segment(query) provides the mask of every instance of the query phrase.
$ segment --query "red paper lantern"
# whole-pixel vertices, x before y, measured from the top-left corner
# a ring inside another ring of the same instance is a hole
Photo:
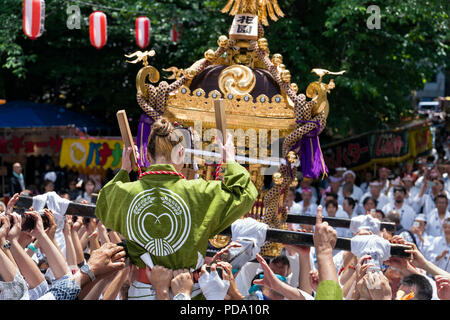
[[[90,41],[92,45],[98,49],[100,49],[106,44],[107,40],[107,17],[103,12],[99,11],[95,11],[89,16],[90,34]]]
[[[150,27],[151,29],[149,17],[141,16],[136,19],[135,26],[136,44],[142,49],[143,49],[149,45],[150,39]]]
[[[176,43],[177,41],[178,43],[178,33],[176,24],[173,24],[173,28],[171,30],[171,34],[170,32],[171,38],[171,40]]]
[[[41,36],[44,30],[45,12],[45,4],[44,0],[24,0],[23,5],[23,31],[28,37],[32,39],[36,39]]]

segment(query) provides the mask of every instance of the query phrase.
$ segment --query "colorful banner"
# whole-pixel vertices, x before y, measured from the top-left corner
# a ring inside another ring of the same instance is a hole
[[[346,167],[355,170],[363,169],[375,163],[386,164],[404,161],[409,158],[418,156],[428,153],[432,148],[432,139],[429,125],[414,129],[408,129],[368,133],[336,143],[326,145],[322,148],[326,164],[330,168]]]
[[[121,162],[123,143],[121,139],[111,139],[105,138],[89,139],[65,138],[62,143],[60,158],[60,167],[92,168],[113,169],[120,168]]]
[[[413,157],[420,155],[429,150],[432,149],[432,136],[429,127],[424,127],[410,132],[409,135],[410,152]]]

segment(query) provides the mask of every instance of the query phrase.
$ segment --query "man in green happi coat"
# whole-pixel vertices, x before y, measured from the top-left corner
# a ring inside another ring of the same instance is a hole
[[[183,176],[178,174],[183,166],[184,149],[181,144],[182,138],[173,128],[169,121],[163,118],[153,124],[148,145],[148,157],[152,164],[139,181],[131,182],[128,174],[131,170],[130,156],[131,150],[123,151],[122,168],[112,180],[102,188],[98,197],[95,214],[105,226],[120,233],[127,241],[127,249],[132,263],[143,270],[158,265],[171,269],[188,268],[192,271],[200,268],[204,261],[208,244],[208,240],[229,226],[237,219],[250,211],[259,193],[251,181],[248,171],[234,160],[235,154],[233,139],[229,136],[223,149],[226,156],[226,167],[223,181],[206,181],[202,179],[186,180]]]

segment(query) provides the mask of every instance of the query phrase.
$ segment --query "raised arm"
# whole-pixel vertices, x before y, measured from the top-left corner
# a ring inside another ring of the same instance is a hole
[[[49,265],[56,279],[60,278],[67,274],[70,274],[70,271],[64,257],[44,231],[42,219],[39,213],[35,211],[25,212],[36,220],[35,228],[31,231],[31,235],[35,237],[39,241],[41,249],[48,259]]]
[[[33,289],[46,280],[43,274],[42,274],[37,265],[25,251],[20,244],[18,240],[21,232],[22,219],[20,215],[13,213],[14,224],[8,234],[8,239],[11,243],[11,252],[14,258],[21,273],[28,283],[29,289]]]
[[[253,284],[264,286],[276,291],[285,297],[290,300],[305,300],[305,298],[298,289],[291,286],[277,278],[274,272],[270,268],[265,260],[257,253],[256,257],[262,268],[264,273],[263,279],[254,280]]]
[[[316,222],[314,236],[313,236],[317,259],[319,278],[319,284],[316,297],[317,300],[342,300],[343,296],[342,288],[340,286],[338,282],[338,277],[335,268],[333,260],[332,252],[337,240],[337,232],[326,222],[322,222],[323,211],[322,206],[318,206],[317,213]]]
[[[0,275],[4,282],[11,282],[13,281],[17,271],[16,267],[10,259],[4,252],[3,250],[0,250]],[[10,224],[9,217],[2,215],[0,218],[0,245],[6,244],[6,237],[8,233],[10,228]]]

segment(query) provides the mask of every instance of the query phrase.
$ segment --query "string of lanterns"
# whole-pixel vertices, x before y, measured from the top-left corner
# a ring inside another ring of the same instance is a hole
[[[23,30],[26,36],[33,40],[38,38],[43,34],[45,21],[45,0],[23,0]],[[93,11],[89,17],[89,26],[90,42],[95,48],[100,49],[106,45],[107,39],[107,15],[101,11]],[[151,27],[150,18],[143,16],[136,17],[135,26],[135,36],[136,44],[142,49],[146,48],[150,43]],[[183,28],[182,25],[173,24],[170,34],[171,40],[176,43],[181,40]]]

